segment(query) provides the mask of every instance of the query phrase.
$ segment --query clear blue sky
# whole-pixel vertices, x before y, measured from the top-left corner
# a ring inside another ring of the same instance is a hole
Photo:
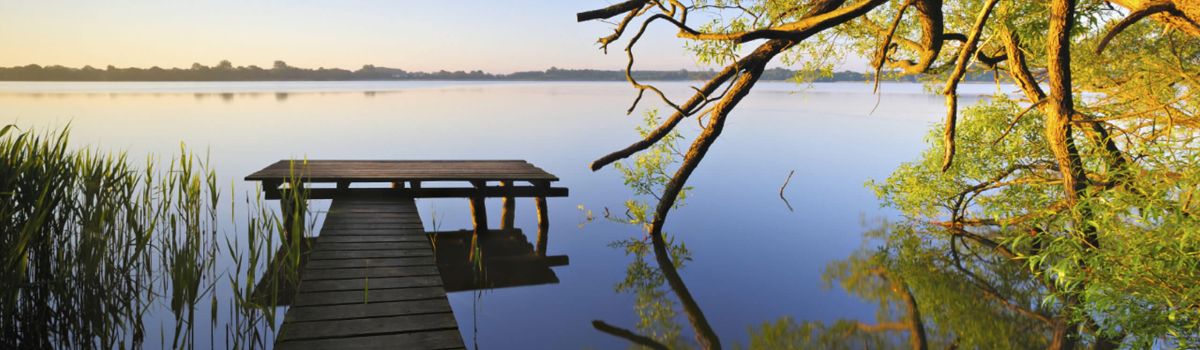
[[[575,23],[575,13],[609,5],[608,0],[564,1],[486,1],[476,0],[458,1],[280,0],[258,1],[205,0],[189,1],[0,0],[0,67],[30,64],[78,66],[188,67],[194,62],[212,65],[225,58],[238,65],[270,66],[274,60],[284,60],[292,66],[357,68],[365,63],[421,71],[440,70],[482,70],[500,73],[525,70],[541,70],[549,67],[619,69],[626,63],[621,47],[611,47],[608,56],[599,51],[594,40],[611,32],[607,23]],[[698,69],[670,28],[661,27],[648,33],[637,49],[639,69]]]

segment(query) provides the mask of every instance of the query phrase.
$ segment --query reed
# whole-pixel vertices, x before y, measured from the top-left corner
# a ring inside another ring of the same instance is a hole
[[[221,232],[220,222],[238,217],[231,209],[228,219],[219,214],[222,197],[228,194],[230,207],[234,209],[233,187],[223,191],[207,157],[198,157],[184,146],[162,171],[154,157],[138,168],[124,153],[105,153],[91,148],[69,149],[69,129],[46,134],[6,127],[0,128],[0,265],[0,338],[0,348],[141,348],[147,342],[146,327],[148,315],[161,315],[166,304],[174,324],[160,332],[159,346],[195,348],[199,337],[206,336],[211,344],[223,322],[227,348],[265,348],[277,323],[276,309],[285,283],[298,281],[297,270],[302,260],[304,238],[283,247],[274,239],[284,230],[280,218],[258,199],[246,199],[247,221],[242,233]],[[273,271],[281,282],[255,283],[263,271]],[[217,293],[224,274],[232,293]],[[221,259],[233,261],[228,269],[217,268]],[[196,333],[207,319],[208,334]],[[287,215],[303,215],[305,208]],[[234,296],[223,301],[218,294]]]

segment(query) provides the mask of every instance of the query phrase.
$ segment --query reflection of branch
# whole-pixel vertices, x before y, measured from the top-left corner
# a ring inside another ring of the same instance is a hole
[[[907,285],[903,280],[889,278],[887,271],[881,268],[876,268],[874,271],[878,277],[890,285],[893,292],[903,300],[905,306],[908,310],[908,320],[902,324],[904,329],[908,330],[910,334],[909,341],[913,350],[923,350],[928,349],[927,337],[917,302],[911,291]],[[886,330],[894,324],[882,324],[875,326],[882,330]],[[872,326],[859,324],[859,328],[869,332]],[[863,329],[865,325],[868,329]]]
[[[1053,325],[1054,321],[1048,316],[1016,303],[1001,295],[995,287],[963,266],[956,242],[958,236],[951,236],[950,243],[950,249],[954,262],[954,266],[962,273],[979,289],[983,292],[985,296],[996,301],[1005,307],[1027,317],[1035,319],[1049,325]]]
[[[656,261],[669,285],[679,299],[683,309],[696,334],[697,342],[705,349],[720,349],[721,345],[719,339],[707,320],[699,306],[688,290],[686,285],[678,274],[667,248],[667,244],[661,234],[650,234],[653,245]]]
[[[857,322],[855,325],[857,330],[870,333],[884,331],[905,331],[909,330],[909,325],[904,323],[896,322],[892,322],[876,324],[869,324],[862,322]]]
[[[767,29],[750,32],[742,37],[743,41],[764,38],[770,39],[739,60],[727,66],[682,106],[671,104],[675,113],[642,140],[623,149],[605,156],[592,163],[593,171],[649,147],[667,135],[681,119],[698,111],[696,107],[709,102],[708,98],[721,84],[731,84],[711,109],[707,124],[687,151],[681,165],[665,186],[658,202],[648,234],[652,239],[656,259],[665,278],[679,299],[696,334],[697,342],[705,349],[720,349],[720,342],[695,301],[690,294],[675,268],[662,233],[666,218],[688,179],[719,135],[731,110],[746,96],[761,76],[766,65],[777,55],[816,34],[860,16],[885,3],[885,0],[868,0],[838,9],[843,2],[835,0],[823,3],[798,21]],[[627,79],[639,89],[639,98],[648,87],[639,86],[629,73],[633,63],[632,47],[652,20],[661,19],[677,25],[685,37],[689,34],[682,22],[669,15],[655,15],[643,22],[642,28],[631,40],[626,49],[628,58]],[[610,17],[620,13],[621,8],[630,11],[635,7],[631,5],[604,12]]]
[[[625,339],[633,343],[653,349],[666,350],[670,348],[649,337],[643,336],[626,329],[610,325],[600,320],[593,320],[592,325],[594,328],[600,331],[617,337]]]
[[[788,175],[784,182],[779,191],[779,195],[789,210],[790,211],[794,212],[794,210],[790,203],[784,195],[784,191],[791,179],[794,173],[794,170],[791,170]]]

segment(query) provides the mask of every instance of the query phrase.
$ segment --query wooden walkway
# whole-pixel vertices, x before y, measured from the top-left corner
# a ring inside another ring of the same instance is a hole
[[[301,238],[307,199],[333,199],[324,224],[300,273],[300,284],[274,344],[278,349],[459,349],[465,346],[447,297],[447,279],[456,290],[557,283],[557,278],[548,267],[567,264],[566,256],[547,257],[545,252],[548,227],[546,198],[567,196],[567,189],[550,185],[559,178],[522,160],[446,161],[369,160],[363,161],[327,160],[281,160],[245,178],[250,181],[261,181],[266,199],[280,199],[286,230],[284,239]],[[435,252],[415,206],[414,198],[455,197],[470,199],[474,230],[434,235],[445,239],[446,249]],[[537,247],[513,241],[526,237],[513,227],[514,198],[533,197],[538,215]],[[514,274],[504,279],[479,280],[464,257],[477,248],[495,257],[481,260],[488,265],[482,272],[497,277]],[[484,201],[488,197],[503,197],[500,231],[489,232]],[[352,188],[351,183],[391,183],[391,188]],[[311,187],[311,183],[334,183],[336,187]],[[456,182],[467,186],[444,186]]]
[[[275,345],[279,349],[366,349],[385,348],[456,349],[464,345],[442,283],[431,246],[411,197],[347,196],[334,199],[315,245],[302,272],[299,292],[286,315]]]

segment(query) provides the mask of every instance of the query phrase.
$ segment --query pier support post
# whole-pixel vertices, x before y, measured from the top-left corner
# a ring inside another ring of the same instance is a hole
[[[478,194],[470,196],[471,209],[475,234],[479,234],[486,231],[488,226],[485,202],[485,197]],[[472,181],[472,184],[477,188],[483,188],[487,183],[480,181]]]
[[[488,225],[484,197],[478,196],[470,197],[471,208],[474,230],[476,234],[487,230]]]
[[[547,204],[545,196],[539,196],[535,198],[536,210],[538,218],[538,234],[536,244],[536,251],[539,256],[546,256],[549,224]],[[547,191],[550,187],[550,181],[530,181],[534,186]]]
[[[515,198],[511,196],[505,196],[502,200],[502,208],[500,229],[507,230],[514,228],[515,204]],[[509,187],[513,186],[513,181],[500,181],[500,187]]]
[[[538,228],[536,244],[536,251],[539,256],[546,256],[549,224],[548,217],[547,203],[545,197],[536,197],[535,200],[538,218]]]

